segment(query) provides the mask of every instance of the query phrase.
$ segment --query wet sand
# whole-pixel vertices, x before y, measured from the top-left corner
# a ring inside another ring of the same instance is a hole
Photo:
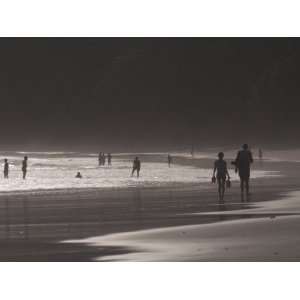
[[[258,218],[242,219],[199,225],[191,225],[141,231],[131,233],[115,234],[102,237],[98,237],[87,239],[84,242],[95,247],[100,247],[107,244],[114,248],[127,246],[128,253],[103,254],[97,259],[101,261],[299,261],[300,257],[300,239],[299,235],[300,225],[300,217],[295,215],[291,216],[279,216],[277,215]]]
[[[256,202],[272,200],[282,198],[286,192],[300,190],[298,176],[300,169],[300,163],[278,162],[264,162],[263,164],[255,163],[255,169],[281,171],[282,177],[264,178],[252,180],[253,191],[250,198],[242,202],[237,181],[227,193],[224,203],[219,203],[216,192],[216,187],[210,184],[191,185],[156,188],[139,188],[112,190],[62,190],[34,193],[29,192],[0,196],[0,261],[83,261],[106,260],[155,260],[174,261],[189,260],[267,260],[272,259],[297,260],[296,247],[292,247],[294,252],[281,251],[283,241],[298,242],[295,238],[298,227],[298,216],[288,216],[299,213],[294,209],[274,211],[272,207],[258,212]],[[228,254],[206,250],[200,254],[195,249],[207,249],[216,243],[227,252],[225,244],[234,244],[242,233],[247,232],[250,227],[252,231],[253,243],[258,247],[250,254],[242,255],[238,245]],[[212,161],[208,159],[193,160],[182,158],[176,158],[176,162],[182,164],[191,164],[202,167],[211,166]],[[263,252],[259,244],[270,244],[262,232],[281,247]],[[284,223],[281,227],[286,229],[281,231],[271,229],[262,222],[274,222],[282,219]],[[157,251],[165,246],[167,240],[172,250]],[[145,247],[145,239],[146,244],[150,242],[155,246]],[[283,239],[284,233],[287,238]]]

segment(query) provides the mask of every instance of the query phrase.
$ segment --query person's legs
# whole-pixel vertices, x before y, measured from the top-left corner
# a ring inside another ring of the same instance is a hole
[[[240,177],[240,186],[241,192],[243,195],[244,189],[244,178],[242,177]]]
[[[222,200],[221,191],[221,177],[217,177],[218,189],[219,199]]]
[[[23,171],[23,179],[27,178],[26,177],[26,171]]]
[[[225,190],[225,184],[226,178],[222,178],[221,181],[221,197],[223,201]]]
[[[131,177],[133,177],[135,170],[135,168],[132,169]]]
[[[137,177],[139,177],[139,175],[140,169],[137,169]]]
[[[223,200],[225,191],[225,178],[224,178],[220,176],[221,177],[217,177],[218,184],[218,188],[219,198],[221,200]]]

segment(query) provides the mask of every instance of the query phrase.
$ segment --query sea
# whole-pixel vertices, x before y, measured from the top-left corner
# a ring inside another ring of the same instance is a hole
[[[35,152],[13,151],[10,152],[0,153],[0,168],[4,169],[4,158],[8,158],[10,171],[8,179],[4,179],[3,173],[0,173],[0,193],[28,191],[63,189],[117,188],[138,187],[156,187],[210,182],[212,175],[212,169],[198,167],[191,165],[176,164],[176,158],[170,168],[167,163],[167,153],[140,153],[142,166],[139,179],[131,176],[132,163],[136,153],[112,153],[112,165],[98,166],[98,153],[58,152]],[[256,178],[270,176],[279,176],[279,173],[261,170],[252,170],[251,177]],[[28,170],[26,180],[22,180],[22,172],[21,170],[22,160],[25,155],[28,156]],[[194,159],[206,158],[213,158],[211,153],[197,154]],[[190,153],[171,153],[174,155],[190,158]],[[239,179],[232,169],[230,174],[233,181]],[[75,178],[78,171],[82,174],[82,179]],[[142,157],[151,157],[151,160],[147,160],[143,161]],[[166,157],[165,161],[161,158]]]

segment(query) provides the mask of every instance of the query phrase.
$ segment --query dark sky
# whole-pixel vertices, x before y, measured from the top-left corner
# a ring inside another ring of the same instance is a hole
[[[245,140],[250,142],[294,140],[300,124],[299,112],[300,82],[300,40],[295,38],[139,38],[45,38],[41,39],[23,38],[10,39],[2,38],[0,42],[0,97],[1,101],[0,132],[2,147],[62,148],[74,147],[90,149],[101,148],[106,151],[175,147],[179,148],[193,143],[197,145],[231,143]]]

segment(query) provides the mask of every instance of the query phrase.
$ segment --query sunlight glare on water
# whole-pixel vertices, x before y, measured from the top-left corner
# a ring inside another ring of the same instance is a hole
[[[22,157],[25,153],[20,152],[5,156],[9,160],[10,168],[9,179],[0,178],[0,192],[19,191],[29,190],[52,189],[89,188],[112,188],[142,186],[142,187],[161,186],[176,184],[210,182],[213,170],[173,164],[170,169],[166,163],[158,162],[142,162],[140,178],[130,177],[131,171],[132,161],[127,158],[120,156],[113,157],[112,166],[98,166],[97,156],[89,154],[79,156],[69,152],[64,154],[60,152],[26,153],[29,157],[27,178],[23,181],[21,171],[21,165]],[[261,177],[274,175],[269,172],[261,171],[252,171],[252,177]],[[74,178],[78,170],[83,175],[82,179]],[[237,179],[236,175],[232,173],[232,180]],[[1,165],[3,170],[3,159]]]

